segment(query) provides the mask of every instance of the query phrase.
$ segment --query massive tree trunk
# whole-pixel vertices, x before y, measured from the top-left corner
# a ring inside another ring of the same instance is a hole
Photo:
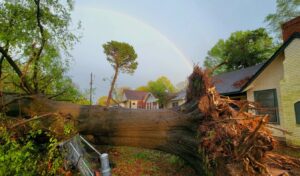
[[[63,129],[60,123],[63,118],[68,118],[75,122],[75,126],[79,133],[86,135],[93,135],[95,144],[106,144],[120,146],[132,146],[158,150],[167,152],[179,156],[189,163],[195,170],[198,174],[202,175],[206,172],[202,164],[202,159],[198,152],[199,140],[197,140],[197,127],[202,115],[198,113],[188,115],[182,112],[173,110],[135,110],[116,108],[109,108],[97,106],[82,106],[64,102],[53,101],[39,96],[34,96],[21,99],[7,105],[7,115],[14,116],[20,114],[31,117],[36,115],[49,114],[53,114],[53,117],[47,117],[43,119],[43,124],[53,129],[54,131],[58,132]],[[62,119],[58,121],[54,119],[58,114]]]
[[[22,122],[26,122],[33,120],[42,120],[41,125],[55,133],[63,135],[64,123],[69,121],[73,123],[76,131],[84,135],[93,135],[95,144],[104,144],[124,146],[133,146],[159,150],[178,155],[186,161],[194,168],[198,175],[208,175],[213,172],[216,175],[271,175],[264,159],[269,158],[273,163],[279,157],[266,154],[274,148],[274,139],[266,126],[267,120],[267,116],[257,116],[251,113],[245,112],[245,109],[253,108],[253,104],[246,102],[237,102],[226,98],[222,98],[216,91],[206,74],[196,67],[193,73],[189,78],[190,83],[187,92],[187,103],[175,110],[134,110],[118,108],[109,108],[97,106],[82,106],[64,102],[53,101],[41,96],[27,96],[16,98],[2,97],[2,109],[9,116],[20,116],[30,118]],[[300,161],[295,162],[287,159],[287,162],[280,161],[278,166],[287,165],[300,167]],[[232,104],[241,107],[239,111],[232,108]],[[12,127],[20,126],[21,122]]]

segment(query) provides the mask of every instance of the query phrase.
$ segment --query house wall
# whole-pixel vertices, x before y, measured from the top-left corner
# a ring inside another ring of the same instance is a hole
[[[131,109],[137,109],[138,101],[136,100],[130,100],[131,103]],[[130,106],[128,107],[129,109],[130,107]]]
[[[151,94],[150,93],[146,101],[147,102],[156,102],[158,100]]]
[[[130,108],[130,101],[127,101],[123,103],[122,107],[126,108]]]
[[[171,109],[169,108],[173,108],[172,103],[174,102],[178,102],[178,106],[179,106],[185,103],[186,100],[184,99],[179,99],[181,100],[177,100],[168,102],[167,107],[167,108]]]
[[[280,86],[280,82],[283,78],[283,64],[282,64],[284,56],[283,54],[280,55],[274,59],[272,63],[267,67],[265,69],[251,84],[247,89],[247,99],[250,101],[254,101],[254,91],[264,90],[271,89],[276,89],[278,105],[279,117],[279,124],[269,124],[276,127],[282,128],[284,123],[283,118],[282,110],[281,95]],[[281,131],[270,128],[274,136],[281,137],[279,138],[284,138],[284,134]]]
[[[147,97],[145,104],[146,102],[146,107],[144,108],[149,109],[159,109],[158,99],[157,99],[151,94],[149,94],[148,99]]]
[[[159,105],[158,102],[147,102],[145,108],[148,109],[159,109]]]
[[[186,100],[184,99],[182,99],[178,101],[178,105],[180,106],[186,102]]]
[[[284,77],[280,84],[281,91],[282,109],[282,113],[284,118],[282,119],[285,130],[286,128],[290,132],[292,132],[292,135],[285,135],[286,140],[289,145],[300,146],[300,125],[296,123],[294,104],[298,101],[300,101],[300,39],[294,39],[285,50],[284,55],[285,53],[285,59],[283,62]]]

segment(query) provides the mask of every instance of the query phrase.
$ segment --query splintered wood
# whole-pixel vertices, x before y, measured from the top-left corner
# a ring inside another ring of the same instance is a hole
[[[198,107],[199,111],[205,115],[199,125],[198,132],[199,130],[200,150],[204,152],[208,159],[208,166],[212,168],[221,166],[226,170],[228,174],[231,173],[234,175],[272,175],[268,168],[268,164],[264,160],[268,156],[269,160],[272,159],[277,166],[283,167],[287,163],[298,167],[300,166],[299,162],[294,162],[291,158],[287,158],[283,156],[279,157],[274,157],[274,155],[266,154],[274,148],[275,140],[267,126],[269,116],[259,116],[252,113],[255,108],[255,104],[247,101],[239,101],[231,100],[227,97],[221,97],[214,86],[208,71],[200,69],[197,65],[189,78],[189,84],[187,92],[187,98],[188,102],[197,99],[199,100]],[[225,162],[221,164],[220,161]]]

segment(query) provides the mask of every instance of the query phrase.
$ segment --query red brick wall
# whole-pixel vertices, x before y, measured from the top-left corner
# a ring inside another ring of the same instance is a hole
[[[139,100],[137,105],[138,109],[145,109],[146,105],[146,104],[143,100]]]
[[[282,25],[282,32],[283,40],[285,41],[295,32],[300,32],[300,16],[297,17],[287,22]]]

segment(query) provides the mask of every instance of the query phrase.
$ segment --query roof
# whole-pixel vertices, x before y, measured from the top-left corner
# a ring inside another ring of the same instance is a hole
[[[222,94],[224,94],[234,92],[238,92],[244,84],[248,82],[251,77],[262,67],[264,63],[262,63],[257,65],[249,67],[234,71],[220,74],[213,77],[213,81],[218,92]]]
[[[300,38],[300,32],[296,32],[292,34],[281,46],[271,57],[270,59],[266,61],[263,65],[253,76],[241,89],[242,90],[243,90],[249,86],[264,70],[267,66],[271,64],[274,59],[276,59],[279,54],[283,52],[290,43],[296,38]]]
[[[140,91],[132,90],[124,90],[124,93],[125,95],[128,100],[144,100],[149,93],[149,92]]]
[[[182,100],[185,99],[186,95],[186,90],[184,90],[186,89],[182,90],[176,93],[175,95],[176,96],[172,98],[172,101]]]
[[[216,88],[221,94],[226,95],[241,93],[264,71],[267,66],[271,64],[273,60],[277,58],[279,54],[283,52],[288,45],[296,38],[300,38],[300,34],[299,32],[295,32],[294,34],[289,37],[275,53],[266,62],[253,66],[234,71],[220,74],[213,77],[213,80],[215,83]]]

